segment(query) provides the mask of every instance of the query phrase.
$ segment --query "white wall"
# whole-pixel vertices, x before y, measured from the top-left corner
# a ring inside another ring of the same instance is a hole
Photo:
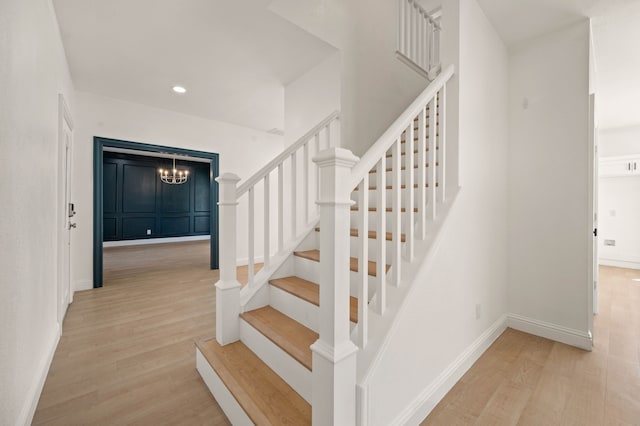
[[[632,177],[612,177],[599,179],[599,257],[602,264],[640,269],[640,176]],[[604,246],[604,239],[615,240],[615,246]]]
[[[342,146],[351,150],[357,155],[361,156],[428,84],[427,80],[396,58],[397,40],[398,2],[386,0],[354,0],[347,3],[347,35],[343,47],[343,68],[341,82]]]
[[[414,284],[415,288],[406,301],[386,351],[369,380],[368,419],[370,424],[381,425],[395,424],[394,420],[413,418],[409,423],[419,422],[437,402],[428,391],[429,387],[435,385],[455,360],[477,339],[497,322],[502,325],[507,308],[507,187],[508,97],[507,93],[508,65],[507,50],[475,0],[460,0],[459,13],[456,0],[446,3],[444,13],[449,21],[448,32],[459,26],[460,51],[459,80],[460,87],[459,126],[460,171],[463,184],[441,236],[441,244],[430,262],[423,265]],[[481,318],[475,319],[476,304],[481,304]],[[455,103],[455,98],[448,96],[449,107]]]
[[[585,337],[588,331],[588,272],[591,267],[588,261],[588,253],[591,247],[588,171],[589,167],[588,123],[589,89],[589,22],[585,20],[562,30],[535,39],[523,44],[510,55],[509,68],[510,143],[509,148],[509,312],[531,320],[538,325],[542,322],[560,327],[569,334]]]
[[[640,125],[627,127],[603,129],[599,130],[598,140],[599,158],[615,156],[630,155],[635,155],[640,154]]]
[[[52,5],[49,0],[3,0],[0,5],[0,167],[4,176],[0,181],[0,192],[4,198],[0,222],[0,425],[17,425],[30,423],[59,335],[57,319],[57,219],[58,195],[57,191],[58,157],[58,96],[61,92],[71,104],[73,89]]]
[[[77,212],[77,228],[73,235],[72,246],[72,262],[74,289],[78,290],[92,288],[93,176],[93,137],[98,136],[128,141],[168,146],[219,153],[220,174],[231,171],[245,180],[283,150],[283,137],[231,124],[203,119],[170,111],[113,99],[79,91],[76,95],[77,127],[74,135],[73,194]],[[247,219],[245,207],[246,196],[239,207],[238,232],[238,259],[247,258]],[[256,216],[256,233],[261,238],[263,221]],[[257,239],[256,256],[262,256],[262,240]],[[261,191],[257,191],[256,204],[262,201]],[[224,242],[220,241],[220,248],[224,251]]]
[[[284,91],[285,117],[285,139],[286,145],[292,144],[330,114],[340,110],[340,87],[341,57],[340,52],[336,52],[320,64],[286,86]]]

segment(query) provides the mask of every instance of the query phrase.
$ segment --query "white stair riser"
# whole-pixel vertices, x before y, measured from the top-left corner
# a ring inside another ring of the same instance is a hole
[[[319,332],[319,308],[315,305],[297,297],[274,286],[270,285],[271,301],[270,305],[279,311],[316,332]],[[351,323],[351,327],[352,331],[356,327],[356,323]]]
[[[270,301],[270,306],[316,332],[319,332],[319,308],[315,305],[289,293],[277,287],[269,285]]]
[[[377,202],[377,189],[375,190],[369,190],[369,207],[378,207]],[[387,208],[392,207],[393,190],[385,189],[385,202]],[[401,190],[401,208],[404,207],[406,208],[405,201],[407,194],[407,188]],[[414,188],[414,203],[413,208],[419,208],[418,199],[418,188]],[[359,207],[357,203],[358,195],[358,191],[353,191],[351,194],[351,200],[356,202],[354,205]],[[425,193],[427,193],[429,188],[425,188]]]
[[[196,368],[205,383],[227,417],[233,425],[245,426],[250,426],[255,425],[248,416],[208,362],[197,347],[196,350]]]
[[[378,211],[369,211],[368,214],[368,230],[375,231],[376,229],[378,217]],[[359,229],[359,212],[353,210],[350,215],[350,229]],[[406,234],[406,229],[408,225],[407,219],[409,215],[405,212],[401,212],[402,220],[402,232]],[[393,219],[393,212],[385,212],[385,220],[386,226],[388,229]],[[417,212],[414,212],[414,224],[417,220]]]
[[[319,283],[320,268],[319,263],[311,260],[295,256],[296,276],[314,282]],[[357,297],[357,285],[359,274],[350,270],[350,295],[356,297]],[[369,287],[369,299],[373,296],[373,292],[375,288],[375,277],[369,275],[368,279]],[[389,277],[388,272],[386,277]]]
[[[389,172],[385,172],[386,185],[392,185],[394,176],[392,171],[387,171]],[[375,186],[377,182],[377,173],[369,173],[369,185]],[[413,175],[414,183],[418,182],[419,176],[419,169],[415,168],[413,170]],[[404,184],[407,182],[406,170],[401,170],[401,183]],[[430,168],[425,168],[425,173],[429,173]]]
[[[378,243],[376,239],[368,239],[368,261],[377,261],[378,251]],[[360,258],[359,245],[358,238],[354,237],[350,237],[350,257]],[[390,262],[392,257],[393,241],[385,241],[386,252],[386,256],[385,260],[387,264]],[[401,244],[401,249],[404,250],[404,244]]]
[[[368,244],[368,261],[376,261],[378,253],[378,246],[377,239],[367,238]],[[359,238],[351,236],[350,239],[350,257],[360,258],[359,243]],[[388,241],[385,237],[386,255],[385,261],[389,263],[391,259],[391,251],[393,248],[393,241]],[[404,251],[404,243],[401,243],[402,249]]]
[[[312,377],[311,372],[305,367],[244,320],[240,319],[240,337],[242,342],[252,351],[266,364],[311,405]]]

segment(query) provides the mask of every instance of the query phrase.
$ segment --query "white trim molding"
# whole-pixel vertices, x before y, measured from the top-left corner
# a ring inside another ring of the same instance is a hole
[[[640,261],[623,260],[617,259],[612,259],[604,258],[600,257],[598,263],[603,266],[608,266],[640,270]]]
[[[23,425],[27,426],[31,425],[50,367],[60,338],[60,334],[61,327],[59,323],[55,323],[55,325],[50,336],[44,355],[41,359],[33,375],[33,381],[29,389],[23,406],[17,421],[15,425]]]
[[[196,235],[194,236],[173,237],[159,238],[155,238],[139,239],[131,240],[109,241],[103,242],[103,247],[106,248],[111,247],[130,246],[141,245],[160,244],[167,243],[186,242],[193,241],[210,240],[210,235]]]
[[[505,330],[507,326],[507,315],[502,315],[486,330],[474,341],[440,374],[409,404],[391,424],[395,425],[420,424],[458,381]]]
[[[580,348],[588,351],[592,351],[593,343],[591,333],[573,329],[531,318],[526,317],[516,314],[509,314],[507,317],[507,326],[516,330],[542,337],[555,341]]]

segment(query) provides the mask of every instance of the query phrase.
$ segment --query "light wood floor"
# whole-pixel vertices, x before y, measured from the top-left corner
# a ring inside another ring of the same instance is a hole
[[[64,332],[57,350],[34,418],[34,424],[69,425],[93,425],[136,424],[145,425],[182,424],[223,425],[229,423],[195,370],[195,340],[215,333],[215,284],[220,274],[209,269],[209,242],[180,243],[104,249],[104,288],[76,293],[64,323]],[[246,279],[246,271],[240,271],[240,280]]]
[[[122,248],[105,250],[105,288],[77,293],[64,322],[64,333],[57,350],[34,419],[34,424],[66,425],[163,424],[225,425],[229,423],[195,370],[194,340],[215,334],[215,287],[219,272],[208,270],[208,242]],[[600,312],[595,321],[596,348],[590,353],[511,330],[506,331],[441,402],[423,424],[430,425],[483,424],[510,425],[514,424],[565,425],[640,424],[640,283],[631,282],[631,277],[640,277],[640,272],[614,268],[601,268]],[[245,269],[239,271],[240,282],[247,279]]]
[[[516,331],[507,329],[452,389],[421,425],[640,425],[640,282],[633,282],[631,278],[640,278],[640,271],[607,267],[601,267],[599,305],[599,312],[594,321],[594,351],[588,352]]]

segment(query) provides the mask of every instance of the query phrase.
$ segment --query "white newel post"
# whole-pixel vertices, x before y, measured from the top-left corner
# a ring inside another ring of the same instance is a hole
[[[233,173],[225,173],[216,179],[220,186],[219,209],[220,272],[220,278],[216,285],[216,340],[221,346],[239,340],[240,284],[237,280],[236,259],[236,208],[238,204],[236,194],[237,184],[241,179]]]
[[[350,195],[352,188],[347,185],[351,180],[351,170],[358,160],[349,150],[333,147],[318,153],[313,160],[320,169],[320,191],[318,204],[320,208],[320,304],[319,339],[311,346],[313,371],[312,404],[312,424],[317,425],[355,425],[356,417],[356,358],[357,348],[350,339],[349,300],[350,300],[349,253],[350,244],[349,237],[351,200]]]

